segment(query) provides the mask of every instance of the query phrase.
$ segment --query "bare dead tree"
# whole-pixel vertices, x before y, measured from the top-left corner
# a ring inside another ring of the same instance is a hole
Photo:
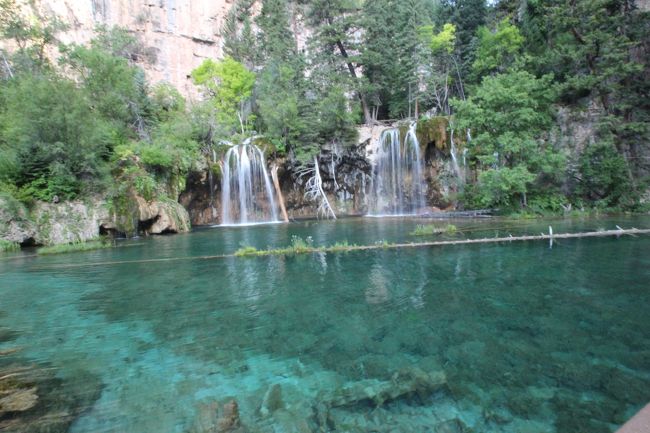
[[[319,166],[317,157],[314,157],[314,163],[308,165],[304,168],[298,171],[298,177],[304,177],[308,176],[305,186],[305,198],[318,202],[317,215],[319,217],[323,217],[327,219],[336,219],[335,213],[323,189]]]

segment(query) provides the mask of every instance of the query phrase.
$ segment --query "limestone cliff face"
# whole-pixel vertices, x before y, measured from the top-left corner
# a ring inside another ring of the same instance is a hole
[[[206,58],[223,58],[223,40],[220,34],[223,22],[233,4],[233,0],[37,0],[32,7],[37,15],[50,19],[55,17],[68,24],[69,28],[57,36],[64,43],[86,43],[93,37],[96,26],[100,25],[124,27],[131,31],[143,43],[147,56],[136,60],[147,74],[151,82],[167,81],[173,85],[182,93],[189,96],[197,95],[189,77],[190,72]]]

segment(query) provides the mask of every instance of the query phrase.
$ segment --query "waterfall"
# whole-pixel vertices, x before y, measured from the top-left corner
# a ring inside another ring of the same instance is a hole
[[[402,143],[399,128],[394,128],[383,131],[380,137],[373,166],[373,172],[371,184],[371,201],[369,205],[370,215],[394,215],[415,214],[425,206],[424,190],[425,186],[423,171],[424,162],[420,154],[420,147],[416,133],[416,122],[410,125]]]
[[[267,171],[265,159],[262,151],[248,141],[242,144],[233,146],[226,152],[223,163],[222,184],[222,225],[262,223],[278,221],[277,210],[273,191]]]
[[[450,141],[451,145],[450,148],[450,152],[452,160],[452,167],[458,181],[459,186],[463,185],[465,179],[464,170],[460,166],[458,160],[458,154],[457,156],[458,151],[455,145],[454,136],[454,130],[452,127],[450,135]],[[463,152],[463,167],[464,165],[464,159],[465,157]]]
[[[211,166],[208,171],[208,176],[210,192],[210,205],[212,221],[216,220],[217,214],[215,205],[214,192],[215,185],[214,184],[214,176],[213,169]],[[213,165],[217,163],[217,156],[216,152],[213,148],[211,151],[212,155],[212,163]]]

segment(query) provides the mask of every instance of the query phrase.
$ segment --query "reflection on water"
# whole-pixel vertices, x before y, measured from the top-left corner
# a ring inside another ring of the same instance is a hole
[[[650,241],[646,238],[564,240],[551,249],[544,243],[489,244],[423,249],[361,251],[350,253],[117,264],[60,269],[60,264],[125,261],[144,258],[211,255],[234,251],[244,244],[263,248],[290,244],[291,236],[312,236],[317,246],[344,240],[368,245],[380,240],[405,241],[418,220],[364,220],[205,230],[188,235],[140,240],[135,247],[73,255],[0,261],[0,373],[18,365],[35,365],[49,373],[28,380],[43,393],[39,404],[23,412],[0,412],[0,430],[33,431],[50,421],[49,431],[96,432],[180,432],[223,431],[237,416],[247,431],[369,431],[611,432],[650,399],[650,292]],[[461,236],[537,233],[549,223],[460,222]],[[615,225],[649,227],[650,219],[632,221],[555,221],[555,232]],[[67,422],[52,423],[65,411]]]

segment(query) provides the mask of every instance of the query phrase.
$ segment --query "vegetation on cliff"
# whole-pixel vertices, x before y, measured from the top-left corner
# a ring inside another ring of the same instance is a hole
[[[447,116],[458,137],[465,137],[469,174],[460,205],[558,211],[568,206],[637,209],[647,188],[650,170],[647,48],[649,44],[648,14],[630,1],[548,0],[536,1],[428,0],[353,2],[338,0],[263,0],[258,14],[251,0],[236,0],[223,28],[226,59],[208,59],[190,75],[206,96],[204,102],[190,104],[169,84],[149,84],[136,62],[146,56],[146,50],[128,30],[98,28],[96,37],[86,46],[59,44],[56,36],[66,23],[23,16],[14,0],[0,0],[0,37],[7,48],[0,51],[0,191],[23,202],[67,200],[99,193],[110,197],[116,212],[127,212],[129,196],[176,201],[190,171],[199,169],[206,156],[221,152],[225,141],[235,142],[245,136],[264,134],[268,152],[287,156],[296,165],[308,164],[323,146],[345,146],[356,142],[355,124],[423,115]],[[596,131],[584,149],[569,149],[561,139],[556,109],[560,106],[597,112]],[[309,29],[307,41],[299,42],[290,25],[294,16],[301,16]],[[436,138],[450,131],[436,131]]]

